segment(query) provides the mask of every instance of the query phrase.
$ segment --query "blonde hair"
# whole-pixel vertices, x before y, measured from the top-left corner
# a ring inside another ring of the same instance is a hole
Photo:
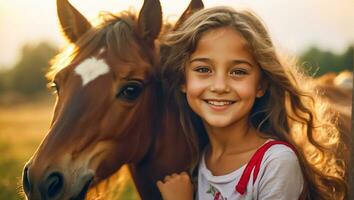
[[[310,79],[303,74],[296,63],[277,54],[268,32],[258,17],[250,11],[246,10],[237,11],[228,7],[214,7],[196,12],[192,15],[173,32],[169,33],[163,38],[161,50],[162,68],[161,73],[168,96],[176,101],[180,111],[179,115],[184,131],[198,135],[200,144],[193,142],[202,147],[207,142],[205,130],[199,131],[200,123],[197,116],[191,111],[186,101],[185,95],[180,91],[180,87],[184,82],[184,66],[189,57],[195,50],[198,42],[205,32],[214,29],[225,27],[232,27],[242,35],[247,42],[247,47],[262,70],[262,80],[269,86],[264,96],[256,100],[252,110],[250,119],[253,126],[272,137],[291,143],[297,148],[300,163],[305,181],[306,199],[344,199],[347,194],[347,187],[345,179],[345,163],[343,158],[334,153],[343,149],[338,130],[331,119],[332,115],[326,112],[315,95],[312,87],[304,88],[303,80],[310,84]]]

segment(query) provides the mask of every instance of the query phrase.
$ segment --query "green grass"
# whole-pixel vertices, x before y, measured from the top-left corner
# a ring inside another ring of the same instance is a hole
[[[46,100],[39,101],[32,103],[28,103],[17,105],[1,105],[0,108],[0,199],[8,200],[17,199],[24,199],[19,195],[20,191],[19,186],[20,186],[22,169],[27,160],[29,160],[48,129],[50,120],[53,101],[51,98]]]

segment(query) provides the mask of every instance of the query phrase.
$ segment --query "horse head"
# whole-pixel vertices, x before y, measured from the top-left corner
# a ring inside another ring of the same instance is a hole
[[[161,7],[158,0],[145,0],[138,17],[132,14],[126,13],[116,16],[107,14],[103,23],[94,27],[66,0],[57,0],[58,16],[64,34],[74,47],[74,52],[63,60],[57,62],[53,73],[52,82],[57,91],[57,99],[50,128],[45,138],[33,156],[24,168],[23,177],[23,189],[28,199],[83,199],[88,188],[106,178],[119,168],[125,163],[135,163],[142,159],[149,147],[156,113],[154,109],[158,108],[158,99],[156,79],[154,71],[159,62],[159,58],[154,42],[160,32],[162,21]]]

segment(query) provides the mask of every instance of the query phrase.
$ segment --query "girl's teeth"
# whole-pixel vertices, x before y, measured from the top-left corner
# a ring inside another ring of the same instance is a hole
[[[207,103],[213,105],[218,106],[229,105],[233,103],[230,101],[207,101]]]

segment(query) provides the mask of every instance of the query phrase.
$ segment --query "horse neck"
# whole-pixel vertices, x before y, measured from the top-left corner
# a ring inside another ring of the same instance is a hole
[[[159,119],[155,125],[156,129],[154,133],[153,140],[150,149],[142,162],[130,165],[130,169],[137,189],[140,195],[143,200],[157,199],[161,199],[160,194],[156,186],[156,182],[163,179],[166,175],[189,170],[191,154],[187,141],[182,131],[182,127],[179,122],[179,118],[178,111],[175,106],[164,99],[160,97],[158,101],[163,104],[159,104],[160,112]]]

